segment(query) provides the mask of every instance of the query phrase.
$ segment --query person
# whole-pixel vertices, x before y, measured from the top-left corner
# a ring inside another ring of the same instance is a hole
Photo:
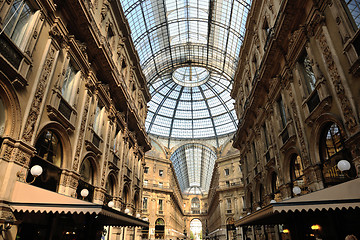
[[[354,235],[347,235],[345,238],[345,240],[358,240],[356,236]]]

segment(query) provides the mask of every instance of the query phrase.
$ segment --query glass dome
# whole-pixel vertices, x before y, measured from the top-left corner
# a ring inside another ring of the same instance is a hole
[[[251,0],[217,1],[191,0],[120,0],[122,7],[130,25],[132,38],[140,59],[140,63],[147,80],[152,98],[149,104],[148,114],[145,125],[148,133],[170,139],[191,139],[214,138],[235,132],[237,125],[237,120],[234,108],[234,101],[230,96],[233,79],[237,66],[240,49],[245,33],[245,24]]]

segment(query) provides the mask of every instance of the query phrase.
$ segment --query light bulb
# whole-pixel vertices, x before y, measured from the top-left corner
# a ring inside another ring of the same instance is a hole
[[[43,168],[39,165],[34,165],[31,169],[30,171],[33,176],[36,177],[37,177],[42,174],[43,170]]]
[[[114,208],[114,203],[115,202],[112,201],[108,202],[108,207],[112,208],[113,206]]]
[[[348,162],[350,161],[345,160],[341,160],[337,163],[337,167],[338,167],[340,171],[346,171],[350,169],[351,167],[350,163]]]
[[[140,218],[141,214],[140,216],[140,213],[137,213],[136,216],[136,218]]]
[[[301,188],[297,186],[295,186],[292,190],[295,195],[299,195],[301,192]]]
[[[272,205],[272,203],[276,203],[276,200],[272,199],[270,202]]]
[[[130,211],[127,207],[124,212],[127,214],[129,214]]]
[[[260,210],[261,208],[259,205],[256,209],[256,210]]]
[[[82,189],[80,193],[81,196],[85,198],[86,197],[87,197],[89,193],[88,189]]]

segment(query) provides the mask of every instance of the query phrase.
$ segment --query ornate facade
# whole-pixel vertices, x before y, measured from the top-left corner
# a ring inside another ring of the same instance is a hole
[[[359,16],[354,13],[359,11],[358,1],[343,1],[339,0],[325,1],[258,1],[254,0],[247,22],[247,29],[240,55],[240,63],[231,95],[236,99],[236,107],[239,123],[234,142],[234,146],[240,150],[245,183],[245,208],[249,215],[248,219],[259,216],[262,208],[269,209],[270,200],[282,202],[300,195],[305,195],[351,180],[359,174],[359,91]],[[273,223],[268,220],[244,234],[252,239],[256,236],[274,239],[278,229],[262,225]],[[326,239],[344,239],[347,233],[343,231],[333,232],[331,224],[319,220],[323,225],[323,231],[319,234]],[[297,226],[304,228],[301,234],[290,230],[291,238],[300,240],[302,235],[314,234],[306,224],[315,224],[307,220],[309,216],[305,214],[296,217],[305,221]],[[340,171],[337,165],[340,160],[346,160],[351,164],[350,170]],[[243,226],[257,224],[244,219],[238,221],[236,225]],[[352,232],[356,227],[350,226]],[[351,211],[344,213],[351,215]]]
[[[139,60],[130,37],[129,28],[118,1],[59,1],[13,0],[0,2],[0,145],[0,199],[1,205],[0,218],[2,227],[9,223],[15,225],[3,233],[6,240],[24,236],[34,239],[50,239],[50,234],[66,237],[64,233],[91,239],[102,233],[118,239],[127,232],[122,229],[113,228],[104,233],[102,225],[112,225],[100,222],[93,221],[94,225],[89,224],[86,230],[79,229],[77,219],[71,226],[57,227],[56,223],[71,213],[74,219],[82,214],[78,211],[61,212],[54,209],[33,209],[34,213],[16,206],[16,189],[20,188],[22,182],[30,182],[43,190],[39,192],[46,197],[55,194],[69,196],[65,199],[84,199],[76,204],[107,205],[110,201],[114,205],[115,219],[125,217],[112,226],[147,225],[137,217],[141,209],[144,155],[151,147],[144,125],[147,112],[147,103],[150,99],[145,79],[139,65]],[[43,173],[33,180],[29,170],[34,165],[42,165]],[[24,188],[31,195],[30,186]],[[87,189],[89,194],[83,194],[82,189]],[[131,216],[121,215],[124,210]]]
[[[143,206],[142,215],[148,219],[150,226],[142,229],[142,239],[186,239],[195,237],[192,231],[193,221],[198,219],[201,223],[201,234],[203,239],[238,239],[241,234],[240,229],[235,228],[234,221],[243,215],[243,199],[244,195],[243,182],[239,161],[239,152],[232,147],[232,141],[228,141],[218,149],[212,148],[217,156],[212,174],[209,191],[203,194],[197,193],[195,187],[186,192],[182,191],[174,167],[178,167],[170,159],[184,144],[174,147],[168,151],[158,142],[152,140],[152,150],[146,153],[145,160],[146,164],[144,177],[143,200]]]

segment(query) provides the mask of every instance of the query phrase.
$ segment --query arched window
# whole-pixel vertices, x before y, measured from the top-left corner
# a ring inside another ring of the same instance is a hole
[[[80,167],[80,177],[78,186],[77,191],[77,198],[89,201],[91,202],[93,198],[94,190],[94,185],[93,187],[94,181],[94,169],[91,162],[90,158],[86,158],[82,163]],[[89,192],[88,196],[84,197],[81,196],[81,191],[86,188]]]
[[[164,239],[165,235],[165,223],[163,219],[162,218],[158,218],[155,222],[155,239]]]
[[[62,159],[62,146],[60,141],[56,134],[50,130],[45,130],[40,136],[37,142],[36,143],[35,147],[37,151],[37,155],[43,159],[53,164],[58,167],[62,166],[61,165]]]
[[[276,173],[274,171],[271,176],[271,189],[273,197],[273,199],[277,201],[281,199],[281,197],[279,187],[280,186],[278,177]]]
[[[105,107],[99,102],[96,108],[95,113],[95,117],[93,127],[95,133],[99,135],[100,135],[101,127],[104,116],[105,111]]]
[[[104,202],[105,206],[109,202],[113,200],[113,197],[115,193],[115,180],[113,175],[111,174],[110,173],[106,182],[105,187],[106,192]]]
[[[302,161],[300,156],[296,154],[294,154],[291,156],[290,169],[290,175],[292,186],[292,187],[297,186],[301,188],[303,192],[304,191],[306,190],[304,189],[306,186],[305,177],[303,171],[303,166]]]
[[[259,203],[261,206],[264,205],[264,201],[265,195],[264,187],[261,183],[259,189]]]
[[[337,162],[343,159],[350,160],[350,156],[348,152],[345,148],[343,136],[341,130],[337,124],[331,122],[326,124],[321,134],[319,143],[320,149],[320,154],[322,170],[324,181],[325,186],[329,186],[333,185],[349,180],[349,177],[340,171],[337,167]],[[354,174],[352,172],[351,171],[350,175]],[[352,171],[355,169],[352,167]]]
[[[37,154],[32,158],[29,167],[30,170],[33,165],[39,165],[43,167],[43,172],[33,183],[33,185],[53,191],[57,191],[58,185],[60,178],[62,170],[60,168],[62,164],[62,145],[60,140],[54,132],[50,130],[46,130],[42,132],[35,145],[36,151]],[[32,180],[31,174],[28,174],[27,182]]]
[[[191,208],[194,209],[200,209],[200,201],[197,197],[193,197],[195,198],[192,198],[191,203]]]

